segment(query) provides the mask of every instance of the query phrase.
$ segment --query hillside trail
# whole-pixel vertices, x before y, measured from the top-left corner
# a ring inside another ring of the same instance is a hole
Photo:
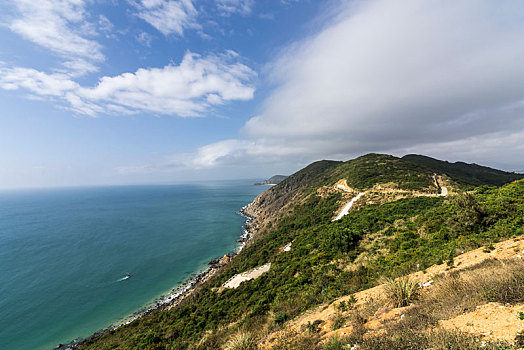
[[[341,312],[337,307],[341,302],[348,303],[354,300],[353,309],[361,311],[374,306],[387,304],[385,298],[384,283],[372,288],[338,298],[330,303],[326,303],[304,313],[287,323],[283,329],[268,335],[262,344],[262,348],[270,349],[274,341],[286,334],[294,333],[301,334],[310,325],[315,323],[320,325],[320,334],[324,341],[335,336],[342,336],[350,334],[354,328],[348,323],[337,329],[333,329],[333,322],[335,315],[340,314],[348,318],[353,311]],[[497,303],[490,303],[480,306],[474,311],[439,323],[440,327],[447,329],[455,329],[488,339],[513,341],[517,333],[524,330],[524,322],[519,323],[515,315],[524,311],[524,303],[511,305],[504,305]],[[445,276],[453,271],[459,271],[467,269],[479,264],[488,259],[524,259],[524,235],[494,244],[495,249],[488,253],[483,247],[461,254],[454,258],[452,267],[446,264],[434,265],[425,270],[406,275],[410,279],[418,281],[422,293],[432,288],[433,280],[438,276]],[[371,333],[380,334],[385,322],[402,318],[405,311],[409,306],[401,308],[387,308],[381,307],[370,316],[366,318],[364,326]]]
[[[434,174],[433,179],[436,189],[440,188],[440,193],[427,193],[410,191],[388,188],[376,185],[372,188],[363,192],[359,192],[349,186],[346,179],[342,179],[336,182],[333,186],[334,189],[353,194],[358,192],[358,194],[350,199],[338,212],[337,216],[331,221],[337,221],[349,213],[351,209],[358,200],[365,195],[371,192],[389,194],[395,193],[406,196],[411,195],[417,197],[445,197],[449,195],[448,189],[445,185],[441,175]]]

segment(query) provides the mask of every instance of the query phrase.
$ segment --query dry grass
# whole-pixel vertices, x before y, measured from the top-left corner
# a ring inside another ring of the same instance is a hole
[[[384,332],[379,336],[370,336],[364,332],[354,332],[345,340],[347,344],[358,344],[361,349],[432,349],[436,350],[445,349],[511,349],[510,344],[503,342],[482,342],[480,338],[457,331],[438,329],[438,320],[449,319],[473,310],[478,306],[489,302],[512,303],[519,303],[524,301],[524,261],[509,258],[508,260],[489,260],[465,270],[452,272],[445,276],[435,279],[435,284],[428,292],[420,296],[415,305],[405,310],[404,317],[400,320],[392,320],[385,324]],[[400,283],[390,283],[389,299],[396,305],[406,305],[410,295],[409,291],[415,289],[412,284],[404,280]],[[357,320],[356,324],[362,323]]]
[[[387,298],[393,307],[402,307],[407,306],[417,299],[419,295],[419,285],[418,281],[413,280],[408,277],[403,277],[395,279],[386,279],[384,286],[384,291]]]
[[[436,279],[434,285],[429,292],[421,297],[415,306],[406,310],[402,320],[389,322],[385,326],[388,337],[412,338],[411,334],[419,334],[418,337],[424,338],[427,330],[438,326],[438,321],[450,319],[462,314],[472,311],[478,306],[489,302],[512,303],[522,302],[524,298],[524,261],[512,259],[510,260],[489,260],[465,270],[451,273],[446,276]],[[448,333],[434,333],[432,342],[442,338],[442,343],[464,337],[459,333],[454,334]],[[463,349],[455,342],[452,348]],[[409,340],[416,344],[416,340]]]
[[[509,344],[500,342],[482,342],[477,338],[461,332],[455,331],[438,330],[438,331],[419,332],[412,330],[404,329],[404,331],[393,334],[389,333],[378,337],[360,338],[352,336],[345,339],[345,342],[350,345],[358,344],[358,350],[389,350],[393,349],[404,350],[419,350],[423,349],[432,350],[455,350],[486,349],[510,349]]]
[[[224,346],[224,350],[254,350],[258,348],[257,343],[250,333],[241,331],[236,334],[231,338],[229,340]]]
[[[286,332],[280,336],[277,340],[271,347],[272,350],[315,350],[320,349],[319,343],[320,341],[320,337],[318,334],[302,333],[290,332]]]
[[[516,259],[500,260],[491,259],[471,268],[458,272],[454,272],[443,278],[438,279],[423,303],[436,319],[447,319],[472,310],[477,306],[488,302],[515,303],[524,302],[524,262]]]

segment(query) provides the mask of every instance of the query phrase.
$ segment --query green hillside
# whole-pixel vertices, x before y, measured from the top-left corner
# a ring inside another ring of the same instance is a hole
[[[421,155],[410,154],[401,158],[403,159],[425,167],[441,174],[446,174],[454,179],[458,182],[471,185],[490,185],[499,186],[512,181],[524,178],[524,174],[511,173],[475,164],[470,164],[462,162],[458,162],[452,163]]]
[[[418,164],[413,157],[399,158],[386,155],[371,154],[346,162],[322,161],[313,163],[260,195],[253,204],[262,229],[257,236],[221,273],[199,289],[178,306],[170,310],[158,311],[83,344],[82,349],[221,349],[239,330],[249,335],[250,342],[245,349],[256,349],[255,343],[270,332],[278,329],[288,320],[317,305],[372,286],[382,277],[398,276],[452,259],[459,252],[490,244],[504,238],[524,234],[524,180],[516,181],[500,187],[478,187],[473,190],[446,197],[413,196],[380,204],[365,205],[351,211],[339,221],[332,221],[333,214],[343,203],[343,194],[331,189],[321,196],[316,193],[322,187],[331,188],[336,181],[345,178],[350,186],[362,191],[381,183],[395,183],[401,189],[434,191],[433,174],[442,172],[442,168],[432,168],[431,163]],[[221,290],[221,286],[233,275],[270,262],[271,270],[257,279],[242,283],[238,288]],[[462,166],[458,177],[451,170],[445,174],[458,183],[487,183],[487,177],[481,168],[471,180],[465,174],[478,168],[473,165]],[[497,182],[514,175],[500,172]],[[291,250],[283,253],[282,248],[291,242]],[[307,349],[318,349],[317,345],[312,345]],[[285,347],[275,344],[277,350]],[[264,223],[271,219],[271,226]]]

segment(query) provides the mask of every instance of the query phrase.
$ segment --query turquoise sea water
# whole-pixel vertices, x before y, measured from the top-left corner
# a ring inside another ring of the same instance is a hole
[[[9,191],[0,192],[0,348],[5,350],[36,349],[52,349],[59,343],[66,343],[77,337],[85,337],[122,319],[145,306],[188,278],[192,274],[206,267],[208,261],[235,249],[244,219],[236,212],[267,187],[253,186],[251,180],[170,186],[145,186]],[[128,272],[133,275],[130,279],[121,280]]]

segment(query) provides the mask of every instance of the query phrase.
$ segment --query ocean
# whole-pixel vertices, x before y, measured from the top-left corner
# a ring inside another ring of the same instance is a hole
[[[0,348],[4,350],[41,349],[53,349],[58,343],[67,343],[75,338],[89,336],[94,332],[123,320],[152,302],[206,267],[209,261],[235,249],[245,219],[236,212],[268,187],[252,185],[253,181],[228,181],[185,185],[76,188],[7,191],[0,192]],[[124,279],[129,272],[132,277]]]

